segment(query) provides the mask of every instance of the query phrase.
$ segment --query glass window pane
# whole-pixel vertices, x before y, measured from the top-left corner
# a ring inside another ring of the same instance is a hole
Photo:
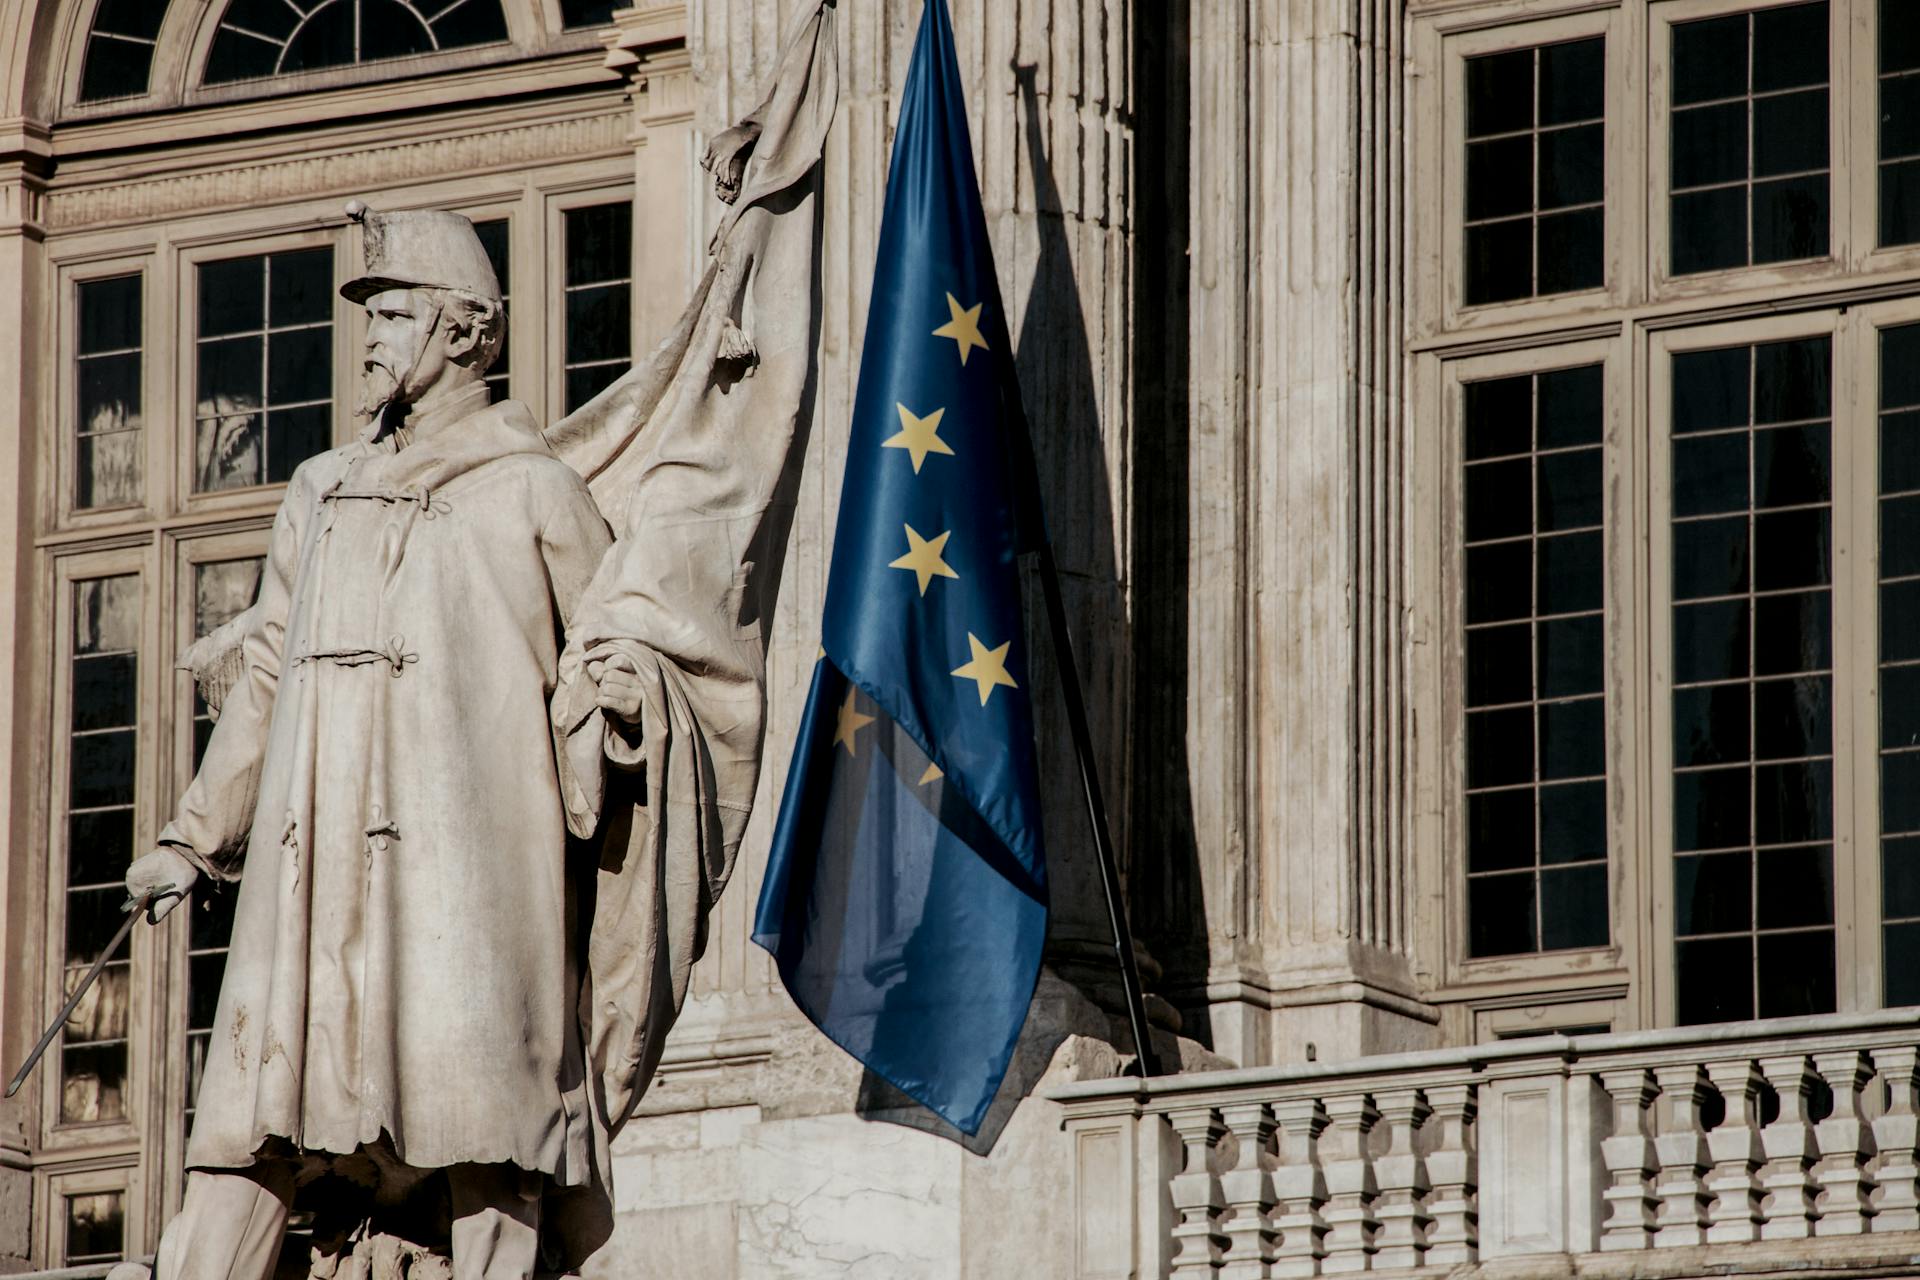
[[[1759,10],[1754,13],[1753,44],[1753,88],[1757,94],[1805,85],[1824,84],[1828,81],[1829,19],[1827,0],[1812,3]]]
[[[118,39],[97,32],[87,42],[79,99],[84,103],[116,98],[141,96],[148,91],[154,46],[149,42]]]
[[[1753,1017],[1753,940],[1746,936],[1683,941],[1676,944],[1677,993],[1677,1021],[1681,1026],[1747,1019]]]
[[[1587,614],[1540,621],[1537,625],[1539,658],[1539,691],[1542,698],[1558,698],[1602,692],[1604,678],[1604,638],[1601,615]]]
[[[1744,682],[1677,689],[1674,695],[1673,753],[1675,766],[1684,767],[1732,763],[1748,760],[1750,736],[1748,687]]]
[[[1674,354],[1671,361],[1673,394],[1672,431],[1674,435],[1747,426],[1750,421],[1750,347],[1736,347]]]
[[[1602,597],[1602,535],[1595,531],[1543,537],[1538,540],[1538,612],[1544,616],[1600,609]]]
[[[1884,914],[1889,919],[1920,918],[1920,838],[1907,836],[1883,840],[1882,877],[1882,901]]]
[[[1543,216],[1538,220],[1538,292],[1543,295],[1600,287],[1603,281],[1602,211],[1595,207]]]
[[[1818,845],[1805,847],[1761,850],[1757,854],[1756,924],[1760,929],[1792,928],[1833,923],[1833,884],[1830,846]]]
[[[374,60],[415,55],[432,51],[434,44],[431,31],[412,9],[389,0],[358,0],[362,13],[359,41],[359,60]],[[350,45],[346,61],[355,60]],[[289,48],[289,62],[297,45]]]
[[[195,491],[285,482],[299,463],[328,447],[331,437],[333,369],[333,260],[331,247],[205,264],[201,269],[201,330],[198,347]],[[209,324],[224,334],[209,341]],[[227,301],[216,291],[233,290]]]
[[[1470,955],[1482,957],[1530,952],[1536,949],[1534,878],[1532,871],[1513,874],[1469,878],[1468,884],[1469,930]]]
[[[1603,775],[1605,771],[1604,705],[1601,698],[1588,698],[1571,701],[1544,704],[1540,709],[1540,776],[1544,779],[1571,779]]]
[[[1468,871],[1474,873],[1532,867],[1535,859],[1535,825],[1534,790],[1528,786],[1501,790],[1476,792],[1468,796]]]
[[[1920,77],[1910,73],[1881,79],[1880,86],[1879,157],[1883,160],[1895,160],[1920,154]]]
[[[1594,37],[1541,47],[1539,57],[1539,123],[1545,126],[1600,119],[1604,112],[1604,38]]]
[[[1746,177],[1748,108],[1744,100],[1675,111],[1672,122],[1671,182],[1675,190],[1740,180]]]
[[[625,281],[631,277],[632,246],[631,207],[628,203],[615,203],[568,210],[565,216],[566,281],[569,288],[603,282]]]
[[[1880,214],[1881,244],[1889,246],[1909,244],[1920,241],[1920,158],[1882,165],[1880,173]]]
[[[1527,701],[1533,696],[1531,657],[1532,636],[1530,626],[1523,624],[1469,630],[1467,637],[1467,704],[1472,707],[1497,705]]]
[[[1537,462],[1538,493],[1537,524],[1540,531],[1566,531],[1599,525],[1601,517],[1601,455],[1597,448],[1542,455]]]
[[[1758,681],[1753,686],[1754,748],[1755,759],[1771,760],[1830,754],[1832,713],[1831,676],[1811,676],[1784,680]]]
[[[1538,376],[1539,448],[1546,449],[1601,443],[1602,433],[1602,407],[1601,366],[1590,365],[1544,373]],[[1527,379],[1502,380],[1524,385]]]
[[[329,247],[273,254],[268,260],[268,322],[273,327],[330,322],[333,314],[333,253]]]
[[[1529,129],[1533,126],[1534,72],[1535,50],[1524,49],[1466,59],[1467,93],[1467,133],[1470,138]]]
[[[1467,144],[1467,219],[1474,221],[1526,213],[1532,211],[1534,194],[1533,165],[1534,142],[1531,135],[1520,135]]]
[[[122,1193],[116,1192],[66,1196],[64,1261],[69,1265],[120,1260],[124,1255],[124,1210]]]
[[[1754,519],[1755,558],[1754,585],[1756,590],[1787,590],[1830,583],[1829,510],[1821,507],[1757,514]]]
[[[617,0],[561,0],[561,11],[565,28],[571,30],[580,28],[605,26],[610,22],[613,11],[620,6]]]
[[[1467,274],[1466,300],[1469,306],[1529,297],[1532,290],[1532,267],[1533,225],[1531,219],[1519,219],[1467,227]]]
[[[82,282],[77,289],[78,354],[87,355],[138,350],[142,345],[142,276],[132,275]]]
[[[1761,263],[1818,257],[1828,252],[1828,178],[1823,174],[1753,184],[1753,262]]]
[[[1831,666],[1831,594],[1826,590],[1760,597],[1755,601],[1754,666],[1756,675],[1773,675],[1826,669]]]
[[[1679,937],[1744,932],[1750,928],[1752,911],[1751,894],[1752,854],[1742,851],[1679,857],[1675,859],[1675,932]]]
[[[1678,105],[1744,95],[1747,89],[1748,19],[1744,13],[1673,25],[1672,33],[1674,100]]]
[[[331,387],[331,326],[274,332],[267,341],[267,400],[277,405],[328,399]]]
[[[1744,266],[1747,261],[1747,202],[1744,187],[1732,187],[1693,191],[1672,196],[1671,247],[1674,275],[1687,274]]]
[[[1552,865],[1605,859],[1607,850],[1605,803],[1605,782],[1596,780],[1543,786],[1539,790],[1539,853],[1541,864]]]
[[[1802,1016],[1833,1012],[1835,1008],[1835,941],[1831,929],[1778,934],[1762,934],[1757,938],[1758,958],[1759,1016],[1764,1018]]]
[[[264,301],[265,259],[260,256],[202,263],[198,269],[198,333],[201,338],[259,330],[264,322]]]
[[[1730,519],[1691,520],[1673,526],[1674,548],[1673,582],[1675,599],[1679,601],[1743,593],[1747,588],[1748,545],[1748,521],[1743,516]]]
[[[1736,768],[1677,772],[1674,777],[1674,841],[1676,850],[1685,851],[1729,848],[1749,844],[1751,792],[1749,768]]]
[[[1827,168],[1829,160],[1828,91],[1822,88],[1757,99],[1753,102],[1753,160],[1755,176],[1777,176]]]
[[[1468,548],[1466,552],[1467,601],[1466,620],[1469,625],[1529,616],[1532,611],[1533,545],[1523,541]]]
[[[1883,949],[1886,980],[1884,995],[1885,1006],[1892,1007],[1920,1004],[1920,922],[1889,925],[1883,930]]]
[[[1755,842],[1762,845],[1802,843],[1832,839],[1831,762],[1818,760],[1758,765],[1754,768],[1755,810]]]
[[[1681,517],[1744,511],[1749,507],[1749,433],[1742,431],[1675,437],[1672,447],[1673,514]]]
[[[1530,781],[1534,775],[1534,715],[1530,706],[1498,710],[1469,712],[1467,716],[1467,785],[1471,788],[1511,785]]]
[[[1745,599],[1677,606],[1674,610],[1674,680],[1681,684],[1744,677],[1749,671],[1749,605]]]
[[[78,337],[75,371],[76,390],[74,505],[80,509],[137,503],[142,493],[144,437],[143,426],[142,280],[139,274],[81,283],[76,292]]]
[[[1604,946],[1608,941],[1607,877],[1605,864],[1595,864],[1542,870],[1540,876],[1541,942],[1543,950]]]
[[[1532,381],[1528,376],[1473,381],[1464,385],[1466,460],[1471,461],[1494,457],[1528,453],[1531,448]]]
[[[1829,428],[1823,424],[1765,430],[1754,432],[1754,459],[1755,505],[1761,507],[1791,506],[1826,502],[1831,498]]]

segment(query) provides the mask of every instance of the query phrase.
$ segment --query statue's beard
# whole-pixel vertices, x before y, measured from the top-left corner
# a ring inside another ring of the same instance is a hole
[[[382,364],[368,363],[364,369],[358,410],[361,415],[368,418],[375,417],[399,396],[401,388],[398,380],[393,373]]]

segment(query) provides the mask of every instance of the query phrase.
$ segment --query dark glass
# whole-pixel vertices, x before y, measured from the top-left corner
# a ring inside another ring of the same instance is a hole
[[[78,403],[78,429],[83,432],[99,432],[138,428],[142,423],[141,355],[134,353],[84,358],[77,361]]]
[[[203,419],[196,423],[196,459],[199,464],[195,482],[196,492],[262,483],[260,450],[261,444],[262,418],[256,414]]]
[[[202,263],[198,269],[198,319],[197,336],[204,338],[233,333],[255,331],[263,327],[265,258],[258,256]]]
[[[1591,614],[1539,622],[1538,629],[1539,697],[1557,698],[1602,692],[1604,682],[1604,635],[1601,615]]]
[[[1466,783],[1469,788],[1491,787],[1530,782],[1534,775],[1533,709],[1527,706],[1500,710],[1468,712],[1467,717]]]
[[[1466,218],[1475,221],[1530,212],[1534,208],[1533,139],[1530,134],[1471,143],[1467,149],[1466,194]]]
[[[196,1031],[212,1028],[226,958],[224,953],[216,952],[209,954],[192,956],[189,960],[189,1000],[188,1027]]]
[[[632,246],[631,207],[627,202],[567,210],[565,223],[566,255],[566,282],[570,287],[631,277]]]
[[[1885,926],[1883,937],[1884,975],[1884,1003],[1888,1008],[1920,1004],[1920,924],[1909,923]]]
[[[126,917],[120,908],[127,896],[124,886],[118,883],[95,889],[77,889],[65,893],[65,910],[64,959],[71,965],[90,965],[100,956]]]
[[[1674,539],[1673,592],[1676,601],[1727,595],[1747,590],[1748,530],[1746,517],[1677,522],[1673,528]]]
[[[302,10],[311,11],[322,7],[317,3],[309,3],[299,8],[288,4],[281,0],[230,0],[223,15],[224,23],[282,41],[291,35],[297,26]]]
[[[83,355],[139,348],[142,344],[142,278],[136,274],[114,278],[82,282],[77,290],[78,352]]]
[[[608,364],[600,366],[568,370],[565,380],[566,410],[571,412],[587,402],[626,371],[627,366],[623,364]]]
[[[1674,195],[1671,200],[1671,249],[1673,274],[1680,275],[1744,266],[1747,261],[1747,200],[1745,187],[1734,186]]]
[[[70,808],[93,808],[133,803],[134,784],[135,732],[130,729],[73,736],[71,748]]]
[[[1746,767],[1681,772],[1674,774],[1674,803],[1675,849],[1681,851],[1735,847],[1749,844],[1750,773]]]
[[[1546,126],[1598,119],[1604,115],[1604,37],[1591,38],[1545,46],[1540,49],[1539,124]]]
[[[1529,48],[1474,57],[1466,59],[1467,101],[1467,136],[1474,137],[1524,130],[1533,125],[1534,73],[1534,51]]]
[[[1831,666],[1831,595],[1826,590],[1762,597],[1755,599],[1754,667],[1756,675],[1774,675],[1826,669]]]
[[[331,321],[333,313],[333,259],[330,247],[273,254],[268,265],[269,282],[268,315],[271,325],[278,326]]]
[[[1677,942],[1676,949],[1677,987],[1677,1021],[1681,1026],[1750,1019],[1753,1015],[1753,939],[1744,936]]]
[[[1920,753],[1901,752],[1881,755],[1881,793],[1882,831],[1890,833],[1920,831]]]
[[[1674,610],[1674,680],[1679,683],[1738,678],[1748,674],[1749,612],[1746,600],[1728,600],[1703,604],[1678,606]]]
[[[1748,137],[1748,105],[1744,100],[1674,111],[1672,119],[1671,150],[1671,185],[1675,190],[1744,180],[1747,176]]]
[[[1549,865],[1605,858],[1606,849],[1605,784],[1602,780],[1542,786],[1539,791],[1540,833],[1539,861]]]
[[[70,886],[115,885],[120,883],[133,856],[133,812],[128,808],[75,813],[68,816],[67,825],[67,881]]]
[[[1677,857],[1675,861],[1675,931],[1681,937],[1745,931],[1751,928],[1751,853],[1742,851],[1727,853]]]
[[[222,339],[198,344],[197,415],[204,416],[250,411],[262,404],[262,338],[255,336]]]
[[[1882,245],[1910,244],[1920,240],[1920,160],[1911,160],[1880,167],[1880,237]]]
[[[1754,505],[1762,508],[1827,502],[1831,496],[1829,430],[1825,423],[1760,430],[1754,433]]]
[[[1607,873],[1604,863],[1544,870],[1540,874],[1541,945],[1543,950],[1604,946],[1608,940]]]
[[[1824,760],[1757,765],[1754,769],[1754,842],[1761,845],[1794,844],[1830,840],[1832,835],[1831,762]]]
[[[1474,707],[1497,705],[1525,701],[1534,696],[1530,656],[1531,630],[1526,623],[1515,625],[1477,629],[1467,632],[1467,706]]]
[[[610,22],[613,11],[620,6],[619,0],[560,0],[564,27],[570,30],[585,27],[603,26]]]
[[[1465,538],[1470,543],[1525,535],[1532,531],[1533,517],[1528,491],[1532,481],[1532,463],[1527,457],[1469,465],[1465,469]]]
[[[1601,201],[1604,187],[1603,134],[1602,125],[1594,124],[1540,134],[1540,180],[1539,207],[1544,210]]]
[[[1676,105],[1740,96],[1747,91],[1748,15],[1736,14],[1722,17],[1675,24],[1672,29],[1673,73],[1673,99]]]
[[[1544,216],[1539,219],[1538,292],[1543,295],[1597,287],[1602,283],[1602,211],[1597,207]]]
[[[1539,448],[1544,449],[1602,443],[1602,365],[1588,365],[1544,373],[1538,376],[1538,422]],[[1506,379],[1524,384],[1526,379]]]
[[[1831,753],[1831,677],[1822,675],[1758,682],[1753,685],[1754,751],[1757,760],[1782,759]]]
[[[1880,532],[1881,572],[1884,577],[1902,577],[1920,574],[1920,495],[1883,499],[1880,504],[1881,524]]]
[[[567,360],[570,364],[624,358],[630,348],[630,295],[628,287],[624,284],[569,292],[566,299]]]
[[[216,32],[208,57],[202,81],[208,85],[270,76],[274,73],[280,53],[280,46],[233,27],[222,27]]]
[[[1920,660],[1920,580],[1910,580],[1885,584],[1880,589],[1880,657],[1882,662]]]
[[[63,1048],[61,1054],[61,1076],[67,1087],[61,1091],[61,1123],[81,1123],[116,1121],[125,1117],[125,1093],[128,1053],[125,1043]],[[72,1087],[83,1082],[83,1087]]]
[[[433,25],[435,34],[441,48],[457,48],[502,41],[508,39],[508,30],[503,10],[497,0],[468,0],[446,17],[435,19]]]
[[[269,336],[267,346],[267,400],[274,405],[327,399],[331,394],[332,374],[332,329],[327,326],[276,332]],[[243,339],[229,342],[248,342]],[[259,378],[256,366],[254,377]]]
[[[1906,410],[1901,412],[1882,415],[1880,426],[1880,487],[1883,494],[1920,490],[1920,410]]]
[[[1817,257],[1828,253],[1828,178],[1825,174],[1755,183],[1753,187],[1753,262],[1762,263]]]
[[[359,0],[362,10],[360,41],[360,60],[367,61],[421,54],[433,51],[434,44],[431,32],[407,7],[392,0]]]
[[[1754,100],[1753,107],[1753,172],[1757,178],[1827,169],[1829,161],[1828,90],[1821,88]]]
[[[107,35],[95,35],[88,40],[83,67],[79,98],[82,103],[144,95],[148,90],[154,49],[152,45],[117,39]]]
[[[1543,616],[1598,610],[1602,607],[1602,539],[1599,531],[1541,537],[1538,541],[1538,613]]]
[[[1881,670],[1880,704],[1881,708],[1881,726],[1880,745],[1883,750],[1920,747],[1920,666],[1884,666]]]
[[[1757,94],[1805,85],[1826,84],[1829,78],[1829,18],[1826,0],[1815,3],[1757,10],[1753,15],[1753,89]]]
[[[118,1260],[124,1252],[124,1196],[118,1192],[68,1196],[64,1255],[67,1262]]]
[[[108,32],[150,40],[156,38],[167,9],[166,0],[101,0],[93,14],[92,29],[96,32]]]
[[[1750,418],[1750,349],[1744,346],[1678,353],[1672,357],[1673,399],[1673,435],[1749,425]]]
[[[1833,882],[1830,845],[1761,850],[1757,855],[1756,926],[1761,929],[1790,928],[1827,924],[1833,922]]]
[[[494,219],[474,223],[474,228],[503,294],[510,293],[510,222],[506,219]]]
[[[192,912],[182,912],[190,921],[189,946],[196,950],[227,947],[230,943],[235,909],[238,895],[237,886],[226,886],[202,882],[195,890],[191,904]]]
[[[1537,526],[1541,533],[1564,531],[1595,526],[1602,520],[1601,453],[1596,448],[1544,455],[1537,462],[1538,503]]]
[[[137,720],[137,655],[127,654],[77,657],[73,662],[73,728],[81,731],[132,726]]]
[[[1879,70],[1885,72],[1920,68],[1920,21],[1916,21],[1920,16],[1906,0],[1880,0],[1878,38]]]
[[[1765,1018],[1800,1016],[1829,1013],[1835,1010],[1835,939],[1830,929],[1805,932],[1763,935],[1757,939],[1758,962],[1759,1016]]]
[[[1466,231],[1467,263],[1466,301],[1469,306],[1528,297],[1532,292],[1532,265],[1533,225],[1531,219],[1522,219],[1468,227]]]
[[[289,480],[299,464],[330,447],[331,411],[327,403],[285,410],[275,410],[268,415],[266,483],[281,483]]]
[[[336,0],[336,2],[317,8],[289,42],[278,69],[284,73],[346,65],[354,63],[355,0]],[[408,15],[407,22],[420,31],[418,22]]]
[[[1888,919],[1920,917],[1920,838],[1909,837],[1884,840],[1882,844],[1882,914]]]
[[[1543,781],[1597,776],[1605,773],[1604,701],[1598,697],[1546,704],[1540,707],[1540,775]]]
[[[1676,518],[1743,511],[1749,507],[1749,433],[1741,431],[1704,435],[1676,436],[1672,444],[1672,511]]]
[[[1525,453],[1531,448],[1532,385],[1528,375],[1510,377],[1464,384],[1465,453],[1468,461]],[[1542,408],[1542,434],[1544,438],[1546,422],[1544,402]]]
[[[1530,867],[1534,860],[1535,835],[1534,791],[1530,786],[1508,790],[1470,793],[1467,798],[1468,816],[1468,836],[1467,859],[1469,872],[1496,871]]]
[[[1532,546],[1526,540],[1466,549],[1466,622],[1474,624],[1526,617],[1532,612],[1531,582],[1533,574]]]
[[[1879,159],[1888,160],[1920,154],[1920,77],[1909,75],[1880,81],[1880,128]]]
[[[1754,518],[1755,557],[1754,586],[1759,591],[1793,589],[1830,583],[1829,529],[1831,513],[1823,507],[1756,514]]]
[[[1534,876],[1530,871],[1522,873],[1473,878],[1468,880],[1470,952],[1475,957],[1525,953],[1536,950],[1534,887]]]
[[[1920,404],[1920,323],[1881,329],[1880,370],[1880,408],[1884,411]]]
[[[1824,336],[1760,344],[1754,347],[1754,423],[1765,424],[1829,418],[1831,411],[1831,339]]]
[[[1748,685],[1742,683],[1676,689],[1673,698],[1673,754],[1676,767],[1686,767],[1741,762],[1748,759],[1750,734]]]

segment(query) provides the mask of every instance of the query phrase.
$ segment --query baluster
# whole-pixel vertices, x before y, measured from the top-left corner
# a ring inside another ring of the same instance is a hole
[[[1217,1229],[1216,1220],[1222,1206],[1221,1187],[1213,1165],[1216,1149],[1224,1130],[1218,1112],[1209,1106],[1173,1111],[1168,1118],[1184,1149],[1183,1170],[1169,1181],[1169,1192],[1179,1219],[1171,1231],[1174,1241],[1173,1275],[1178,1276],[1212,1276],[1221,1259],[1226,1239]]]
[[[1654,1073],[1662,1095],[1665,1120],[1654,1143],[1661,1167],[1655,1190],[1660,1201],[1654,1243],[1657,1248],[1696,1245],[1706,1242],[1706,1208],[1710,1200],[1701,1176],[1708,1163],[1707,1146],[1702,1124],[1701,1107],[1707,1088],[1702,1068],[1693,1064],[1655,1068]]]
[[[1655,1096],[1651,1073],[1643,1068],[1599,1072],[1599,1079],[1613,1101],[1614,1119],[1613,1135],[1602,1140],[1602,1156],[1613,1181],[1602,1193],[1611,1210],[1602,1230],[1600,1246],[1603,1251],[1638,1250],[1651,1247],[1655,1204],[1649,1180],[1654,1167],[1654,1148],[1648,1132],[1647,1109]]]
[[[1369,1143],[1370,1133],[1380,1116],[1365,1093],[1329,1097],[1324,1104],[1329,1118],[1330,1152],[1324,1163],[1328,1200],[1324,1216],[1328,1225],[1323,1271],[1329,1274],[1369,1269],[1379,1225],[1373,1211],[1377,1188]]]
[[[1888,1111],[1873,1122],[1873,1138],[1879,1153],[1874,1174],[1878,1185],[1871,1228],[1875,1232],[1920,1230],[1920,1196],[1915,1189],[1920,1170],[1916,1163],[1916,1145],[1920,1143],[1920,1081],[1916,1069],[1920,1064],[1920,1051],[1911,1045],[1874,1049],[1872,1056],[1877,1072],[1889,1090]]]
[[[1761,1137],[1767,1161],[1759,1182],[1765,1193],[1762,1239],[1797,1239],[1813,1235],[1817,1189],[1809,1173],[1817,1154],[1812,1127],[1807,1118],[1807,1102],[1814,1078],[1806,1055],[1800,1054],[1761,1058],[1759,1066],[1779,1096],[1780,1110],[1777,1119],[1762,1130]]]
[[[1380,1223],[1374,1268],[1407,1268],[1421,1265],[1428,1246],[1428,1231],[1433,1221],[1426,1206],[1430,1188],[1425,1161],[1419,1151],[1419,1134],[1432,1111],[1418,1088],[1407,1088],[1375,1093],[1375,1102],[1383,1122],[1388,1126],[1389,1149],[1374,1161],[1374,1171],[1380,1189],[1375,1211]]]
[[[1275,1224],[1282,1233],[1272,1274],[1277,1277],[1308,1277],[1317,1275],[1326,1252],[1325,1237],[1329,1227],[1320,1212],[1328,1196],[1318,1145],[1329,1118],[1317,1098],[1276,1101],[1273,1110],[1280,1137],[1280,1162],[1273,1175],[1275,1194],[1282,1211]]]
[[[1706,1138],[1714,1166],[1706,1187],[1715,1196],[1710,1210],[1709,1243],[1747,1242],[1759,1238],[1759,1203],[1754,1171],[1761,1159],[1757,1106],[1760,1078],[1750,1060],[1709,1062],[1704,1069],[1726,1105],[1724,1119]]]
[[[1270,1276],[1276,1236],[1272,1215],[1275,1202],[1269,1148],[1276,1125],[1265,1103],[1251,1102],[1221,1107],[1221,1117],[1239,1147],[1234,1164],[1219,1177],[1226,1209],[1220,1225],[1226,1240],[1225,1263],[1219,1274],[1222,1280],[1262,1280]]]
[[[1865,1053],[1857,1050],[1813,1054],[1814,1064],[1833,1095],[1833,1112],[1815,1126],[1820,1158],[1814,1172],[1820,1190],[1817,1201],[1818,1219],[1814,1227],[1818,1235],[1849,1235],[1865,1233],[1875,1210],[1872,1203],[1874,1181],[1866,1166],[1874,1154],[1873,1131],[1861,1113],[1862,1091],[1873,1076]]]
[[[1424,1127],[1430,1139],[1426,1165],[1432,1188],[1428,1208],[1433,1220],[1425,1262],[1432,1267],[1477,1261],[1477,1165],[1474,1087],[1468,1083],[1430,1088],[1424,1093],[1434,1115]]]

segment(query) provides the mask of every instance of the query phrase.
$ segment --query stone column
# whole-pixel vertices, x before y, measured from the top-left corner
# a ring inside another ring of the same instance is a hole
[[[1401,0],[1308,4],[1293,0],[1236,0],[1192,8],[1193,143],[1192,270],[1191,630],[1188,741],[1196,840],[1207,886],[1211,960],[1206,992],[1215,1047],[1244,1063],[1337,1058],[1431,1044],[1437,1015],[1419,999],[1410,948],[1408,712],[1405,703],[1402,321]]]

